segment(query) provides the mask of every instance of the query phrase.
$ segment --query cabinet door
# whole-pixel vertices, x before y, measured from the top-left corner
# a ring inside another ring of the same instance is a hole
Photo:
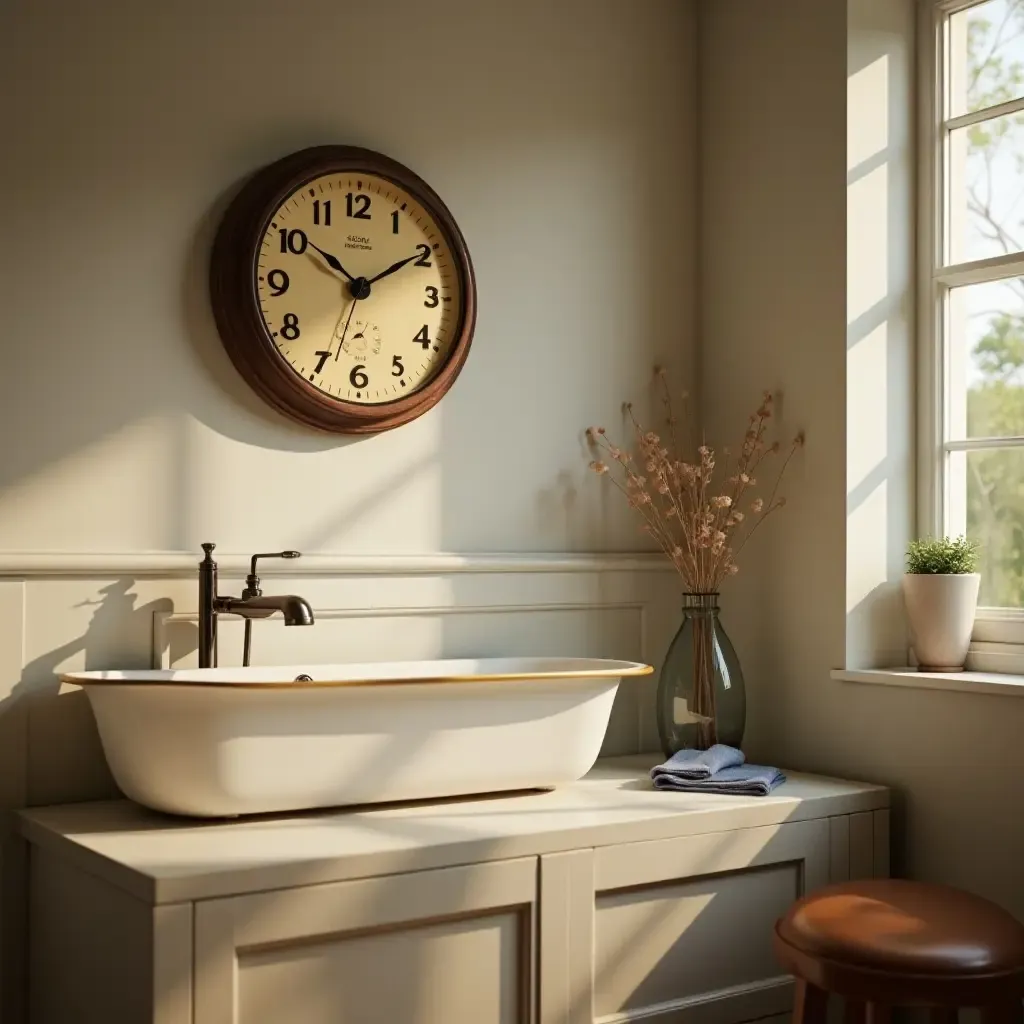
[[[443,1024],[532,1024],[537,864],[535,857],[514,860],[211,900],[197,904],[195,916],[195,1024]]]
[[[791,1007],[792,983],[776,964],[772,950],[773,925],[797,897],[829,881],[829,823],[822,819],[545,856],[541,859],[540,1024],[617,1024],[642,1019],[649,1024],[736,1024],[784,1013]]]

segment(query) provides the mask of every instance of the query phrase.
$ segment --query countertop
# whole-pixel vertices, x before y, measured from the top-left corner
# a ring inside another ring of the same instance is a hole
[[[650,754],[600,760],[584,780],[556,790],[213,821],[168,817],[123,800],[34,808],[19,813],[19,828],[26,840],[71,861],[149,904],[161,904],[554,852],[561,850],[655,840],[888,808],[889,792],[885,787],[788,772],[788,781],[766,798],[657,792],[652,788],[647,771],[661,757]]]

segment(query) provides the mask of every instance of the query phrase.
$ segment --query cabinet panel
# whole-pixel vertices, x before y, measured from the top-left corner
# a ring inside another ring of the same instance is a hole
[[[439,1024],[459,1019],[481,1024],[528,1024],[532,1021],[534,941],[537,869],[534,857],[517,860],[215,900],[196,906],[196,1024],[365,1024],[387,1020],[402,1024]]]
[[[800,894],[800,871],[795,863],[769,868],[761,868],[600,895],[596,903],[595,1006],[597,1017],[638,1009],[707,992],[734,987],[780,974],[769,942],[774,923]]]
[[[830,826],[825,819],[599,849],[594,854],[595,901],[594,906],[593,1017],[606,1024],[641,1019],[666,1024],[730,1024],[786,1012],[791,1003],[792,983],[777,966],[771,947],[773,925],[797,897],[828,882],[830,870]]]
[[[515,912],[492,912],[469,918],[395,930],[342,935],[324,942],[279,947],[239,955],[237,987],[238,1020],[247,1024],[280,1024],[293,1021],[305,1024],[367,1024],[384,1021],[436,1024],[464,1021],[476,1024],[513,1024],[522,1020],[519,983],[523,966],[520,962],[522,920]]]

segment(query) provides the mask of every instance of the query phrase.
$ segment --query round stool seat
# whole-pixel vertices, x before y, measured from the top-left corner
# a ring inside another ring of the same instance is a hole
[[[796,902],[776,927],[780,941],[809,957],[892,975],[958,977],[992,976],[1024,972],[1024,926],[1005,910],[975,895],[945,886],[901,880],[870,880],[828,886]]]

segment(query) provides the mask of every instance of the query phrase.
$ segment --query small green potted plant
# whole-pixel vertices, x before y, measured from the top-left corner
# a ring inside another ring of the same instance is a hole
[[[928,538],[912,541],[907,549],[907,571],[903,579],[903,592],[908,615],[914,652],[920,671],[962,672],[968,651],[976,612],[981,576],[975,571],[977,562],[977,544],[962,537]]]

